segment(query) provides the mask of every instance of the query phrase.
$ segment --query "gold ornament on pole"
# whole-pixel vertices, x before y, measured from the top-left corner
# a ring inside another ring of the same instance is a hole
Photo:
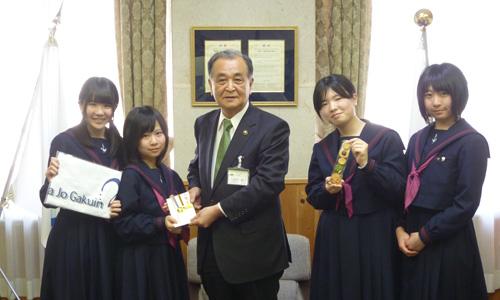
[[[414,16],[414,20],[417,25],[421,27],[422,35],[422,43],[425,53],[425,63],[427,67],[429,65],[428,52],[427,40],[426,27],[430,25],[431,24],[433,20],[433,16],[432,12],[428,9],[421,9],[416,12]]]
[[[417,25],[425,27],[431,24],[433,20],[433,15],[431,11],[427,9],[420,9],[415,13],[414,20]]]

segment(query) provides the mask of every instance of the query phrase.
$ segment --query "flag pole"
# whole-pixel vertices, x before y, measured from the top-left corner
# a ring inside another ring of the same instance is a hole
[[[422,39],[422,43],[425,54],[425,67],[429,66],[428,48],[427,39],[427,34],[426,27],[430,25],[432,23],[433,17],[432,12],[428,9],[420,9],[415,13],[414,20],[417,25],[421,27],[422,34],[421,39]]]
[[[1,267],[0,268],[0,273],[4,279],[12,293],[15,296],[16,300],[20,300],[19,296],[18,295],[15,290],[10,281],[3,271]]]
[[[431,23],[433,19],[431,11],[427,9],[419,9],[414,15],[414,21],[420,28],[421,33],[420,38],[419,45],[417,49],[416,61],[414,63],[413,70],[416,81],[420,76],[426,67],[429,66],[429,61],[427,37],[427,28]],[[410,104],[408,133],[410,137],[418,130],[424,126],[425,126],[425,123],[421,117],[417,99],[415,97],[411,97],[412,101]]]

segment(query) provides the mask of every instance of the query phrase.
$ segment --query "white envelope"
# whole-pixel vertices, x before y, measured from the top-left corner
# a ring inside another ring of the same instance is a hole
[[[184,193],[180,194],[167,198],[167,204],[170,211],[171,216],[176,219],[177,222],[174,227],[178,227],[186,225],[190,223],[191,219],[195,217],[196,213],[194,208],[190,200],[189,191]]]

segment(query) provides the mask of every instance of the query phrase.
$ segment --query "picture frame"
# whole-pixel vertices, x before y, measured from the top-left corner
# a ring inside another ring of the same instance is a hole
[[[254,70],[254,81],[250,98],[251,103],[257,106],[297,106],[297,27],[293,26],[283,27],[191,27],[191,70],[192,106],[218,106],[211,94],[208,79],[207,62],[214,53],[230,48],[238,50],[247,55],[252,59]]]

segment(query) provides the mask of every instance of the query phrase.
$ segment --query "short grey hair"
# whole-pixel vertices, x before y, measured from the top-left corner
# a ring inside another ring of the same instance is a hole
[[[252,78],[253,74],[253,64],[249,56],[246,55],[237,50],[231,49],[228,49],[221,51],[214,54],[210,59],[207,66],[208,68],[208,73],[210,77],[212,73],[213,64],[219,59],[234,59],[238,57],[242,58],[246,64],[248,73],[248,78]]]

